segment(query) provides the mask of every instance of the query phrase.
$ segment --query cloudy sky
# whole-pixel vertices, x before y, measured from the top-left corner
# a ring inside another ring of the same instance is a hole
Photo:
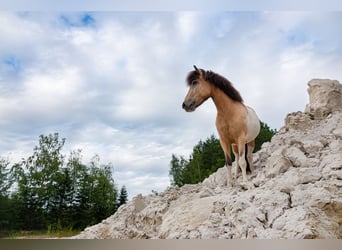
[[[66,140],[65,155],[74,149],[82,149],[84,164],[97,153],[103,163],[112,163],[114,167],[114,178],[119,187],[125,184],[131,198],[139,193],[148,194],[153,190],[162,191],[171,184],[168,174],[171,154],[188,156],[198,141],[216,133],[214,105],[210,99],[193,113],[186,113],[180,108],[187,89],[184,79],[193,65],[222,74],[229,79],[240,92],[246,103],[257,111],[259,118],[273,128],[280,129],[288,112],[303,111],[308,101],[307,82],[313,78],[325,78],[342,80],[342,12],[254,11],[249,12],[227,11],[109,11],[105,12],[57,11],[20,12],[10,11],[0,11],[0,156],[7,158],[13,163],[32,154],[33,147],[37,144],[39,135],[57,132]]]

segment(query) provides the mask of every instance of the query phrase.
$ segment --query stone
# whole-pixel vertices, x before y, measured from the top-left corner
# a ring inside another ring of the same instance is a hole
[[[333,112],[342,110],[342,86],[337,80],[321,79],[312,79],[308,84],[309,101],[309,105],[307,106],[306,111],[311,114],[317,119],[321,119],[327,116]]]
[[[286,149],[285,148],[281,148],[277,150],[276,150],[268,159],[266,167],[267,171],[266,177],[269,178],[271,178],[279,175],[285,172],[291,167],[292,167],[292,163],[289,158],[285,157],[285,153]]]
[[[285,156],[287,157],[294,167],[297,167],[306,166],[308,162],[307,159],[307,158],[301,150],[296,147],[292,147],[294,146],[286,148],[285,152]]]
[[[142,210],[146,207],[146,203],[145,205],[142,195],[143,194],[140,194],[133,199],[134,207],[134,208],[136,212],[140,212]]]
[[[311,116],[309,114],[298,111],[299,112],[294,112],[287,115],[285,119],[285,128],[287,129],[304,130],[311,126],[313,124]]]
[[[342,126],[340,127],[339,127],[333,130],[332,132],[336,137],[338,139],[342,139]]]

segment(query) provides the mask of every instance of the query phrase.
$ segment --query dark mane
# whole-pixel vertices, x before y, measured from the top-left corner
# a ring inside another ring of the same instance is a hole
[[[187,85],[190,86],[192,85],[193,81],[198,80],[198,79],[200,76],[199,72],[195,71],[191,71],[191,73],[190,71],[186,79]],[[203,73],[204,73],[203,69],[202,72]]]
[[[243,100],[239,92],[233,87],[231,82],[222,76],[218,74],[211,71],[206,71],[204,76],[206,81],[212,84],[221,90],[232,99],[235,101],[242,102],[243,102]]]
[[[233,87],[231,82],[222,76],[214,72],[210,71],[205,71],[201,69],[202,73],[206,81],[223,91],[225,94],[233,100],[239,102],[243,102],[243,100],[239,92]],[[195,71],[191,71],[188,75],[186,80],[188,85],[189,87],[195,79],[197,81],[200,76],[199,72]]]

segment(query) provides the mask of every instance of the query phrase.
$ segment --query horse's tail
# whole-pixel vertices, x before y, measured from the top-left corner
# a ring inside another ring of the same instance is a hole
[[[248,159],[248,145],[246,142],[245,147],[245,154],[246,168],[246,172],[252,173],[250,172],[252,172],[250,166]]]

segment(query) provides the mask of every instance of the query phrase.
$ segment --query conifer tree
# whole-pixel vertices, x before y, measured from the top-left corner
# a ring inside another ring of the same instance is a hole
[[[127,203],[128,199],[128,193],[126,188],[125,185],[123,185],[120,190],[120,192],[118,200],[118,207],[120,207],[122,205]]]

